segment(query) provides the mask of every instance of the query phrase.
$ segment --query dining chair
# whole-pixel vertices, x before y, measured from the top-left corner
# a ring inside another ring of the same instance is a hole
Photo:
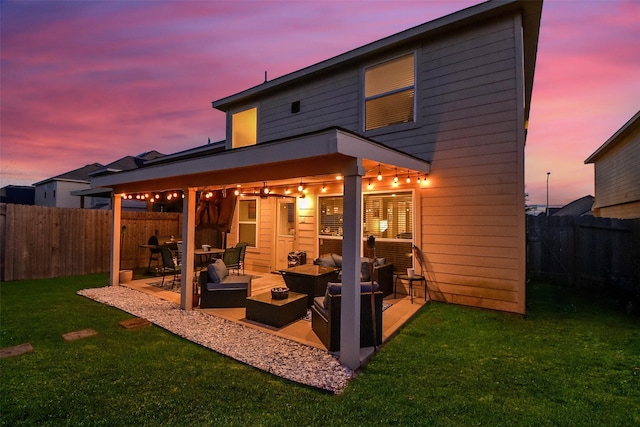
[[[244,274],[244,262],[246,251],[246,249],[249,244],[246,242],[238,242],[235,247],[239,247],[242,249],[240,254],[239,265],[242,271],[242,274]]]
[[[161,287],[164,287],[165,277],[166,273],[173,273],[172,287],[174,286],[178,275],[181,271],[181,267],[175,263],[172,253],[168,246],[164,245],[160,247],[163,265],[162,272],[162,282]]]
[[[226,266],[228,270],[236,270],[237,274],[240,275],[240,255],[242,251],[242,247],[230,247],[232,248],[227,248],[223,254],[223,261]]]

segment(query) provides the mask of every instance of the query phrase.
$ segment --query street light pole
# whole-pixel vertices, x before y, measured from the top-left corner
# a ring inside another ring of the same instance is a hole
[[[549,216],[549,180],[550,172],[547,172],[546,189],[546,216]]]

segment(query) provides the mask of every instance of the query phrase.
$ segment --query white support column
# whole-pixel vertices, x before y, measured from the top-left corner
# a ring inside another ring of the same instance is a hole
[[[353,170],[344,173],[343,222],[343,232],[342,255],[343,259],[342,270],[341,325],[340,348],[340,363],[349,368],[355,369],[360,366],[360,266],[362,239],[362,224],[361,211],[362,189],[362,178],[364,170],[358,161]]]
[[[181,308],[188,311],[193,309],[193,288],[194,266],[195,228],[196,196],[196,192],[195,188],[184,188],[183,212],[182,249],[181,290]]]
[[[110,280],[109,282],[111,286],[115,286],[119,285],[120,258],[121,248],[121,213],[122,199],[119,194],[112,194],[111,198],[112,200],[112,227],[111,246],[110,269]]]

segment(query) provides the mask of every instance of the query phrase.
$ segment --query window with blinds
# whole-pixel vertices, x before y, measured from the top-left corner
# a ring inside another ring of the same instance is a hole
[[[367,194],[363,195],[363,240],[364,256],[370,256],[366,244],[366,239],[370,236],[376,237],[376,257],[385,258],[389,263],[393,263],[396,271],[403,271],[412,264],[411,254],[413,243],[413,192],[383,193]],[[333,244],[336,240],[325,239],[329,236],[335,236],[339,239],[342,234],[343,202],[343,196],[319,197],[320,214],[319,229],[320,247],[320,253],[337,253],[341,255],[341,244]]]
[[[413,53],[365,69],[365,130],[371,130],[400,123],[414,122],[415,86],[415,58]]]

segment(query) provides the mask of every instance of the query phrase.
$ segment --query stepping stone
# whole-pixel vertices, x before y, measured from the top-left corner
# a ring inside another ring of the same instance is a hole
[[[65,341],[73,341],[84,338],[94,336],[98,334],[95,330],[88,328],[89,329],[85,329],[77,331],[70,332],[62,335]]]
[[[0,358],[4,358],[18,356],[24,354],[28,352],[33,351],[33,346],[29,343],[25,343],[16,346],[3,349],[0,350]]]
[[[152,323],[146,319],[140,318],[134,318],[128,320],[122,321],[118,323],[120,326],[126,329],[134,329],[141,328],[149,326]]]

